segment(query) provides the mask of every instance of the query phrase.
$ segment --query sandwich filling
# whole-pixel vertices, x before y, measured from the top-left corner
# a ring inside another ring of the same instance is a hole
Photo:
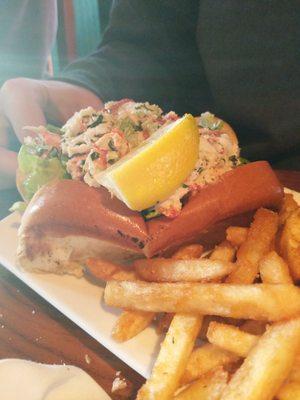
[[[24,186],[30,186],[30,194],[51,179],[66,177],[77,180],[82,180],[90,186],[99,187],[100,185],[95,177],[139,146],[159,129],[181,118],[174,111],[164,114],[160,107],[147,103],[138,103],[128,99],[106,103],[100,112],[89,107],[74,114],[60,130],[52,126],[40,127],[28,127],[37,135],[33,137],[27,137],[19,156],[19,167],[27,176],[24,182]],[[216,118],[213,114],[205,112],[198,119],[198,126],[200,139],[198,159],[192,172],[169,198],[142,212],[146,220],[160,214],[173,219],[179,215],[186,198],[195,194],[204,186],[215,182],[226,172],[243,163],[239,157],[239,148],[237,144],[224,129],[222,121]],[[38,158],[33,166],[37,168],[39,162],[44,164],[39,166],[39,171],[44,170],[44,178],[40,183],[36,176],[32,183],[32,172],[28,173],[28,163],[31,156]],[[48,167],[55,164],[54,173],[45,173]]]

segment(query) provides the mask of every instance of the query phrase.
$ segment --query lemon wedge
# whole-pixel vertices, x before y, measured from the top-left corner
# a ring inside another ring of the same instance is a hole
[[[97,181],[127,205],[130,209],[140,211],[155,205],[159,201],[166,200],[184,181],[192,171],[197,161],[199,150],[199,134],[196,121],[192,115],[187,114],[180,119],[158,130],[148,139],[135,149],[102,173],[98,177]]]

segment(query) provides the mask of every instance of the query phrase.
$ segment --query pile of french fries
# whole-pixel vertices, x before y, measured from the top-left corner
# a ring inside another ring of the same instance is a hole
[[[133,270],[107,263],[104,268],[99,260],[87,260],[87,269],[90,274],[107,281],[104,297],[106,304],[124,309],[111,333],[117,342],[129,340],[147,327],[153,320],[157,321],[158,331],[166,333],[150,377],[136,395],[138,400],[196,399],[201,400],[295,400],[300,399],[300,288],[296,286],[300,279],[300,209],[291,195],[286,195],[279,214],[263,208],[257,210],[250,228],[238,227],[228,227],[226,240],[205,256],[201,244],[183,246],[169,259],[159,258],[135,261]]]

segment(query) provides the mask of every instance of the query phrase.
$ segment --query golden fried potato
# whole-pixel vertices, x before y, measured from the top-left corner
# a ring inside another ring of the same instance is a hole
[[[138,281],[134,282],[127,281],[123,282],[115,281],[108,281],[104,293],[104,299],[108,305],[127,309],[157,312],[173,312],[194,313],[204,315],[216,315],[233,318],[278,321],[300,315],[300,289],[290,284],[280,284],[276,285],[270,284],[237,285],[233,284],[197,283],[151,283]]]
[[[155,313],[140,311],[123,311],[117,320],[112,332],[112,336],[115,340],[119,342],[123,342],[128,340],[132,338],[144,330],[148,326],[149,326],[155,317]]]
[[[193,244],[189,245],[186,245],[181,247],[173,254],[172,258],[175,259],[183,260],[187,260],[195,258],[200,258],[203,253],[204,249],[202,245],[200,244]]]
[[[293,283],[289,270],[287,263],[274,251],[268,253],[260,260],[259,265],[260,274],[261,278],[264,283],[280,284],[289,283]]]
[[[202,376],[198,380],[194,382],[174,397],[174,400],[219,400],[228,380],[229,376],[228,372],[221,367],[220,367]]]
[[[285,193],[283,203],[279,213],[279,222],[281,225],[284,224],[287,219],[295,210],[299,208],[299,206],[297,202],[294,199],[293,195],[289,193]]]
[[[234,400],[238,399],[259,400],[270,400],[274,397],[285,380],[288,376],[293,365],[296,353],[299,349],[300,344],[299,340],[300,334],[300,318],[295,319],[274,324],[270,326],[250,352],[242,365],[233,376],[222,395],[222,400]]]
[[[278,214],[275,213],[267,209],[261,208],[255,214],[254,219],[248,231],[247,238],[237,251],[237,260],[238,268],[235,270],[227,277],[226,282],[231,283],[241,283],[250,284],[254,281],[259,271],[259,261],[270,249],[270,247],[275,237],[278,227]]]
[[[238,247],[246,240],[248,232],[248,228],[245,227],[231,226],[226,229],[226,239],[234,246]]]
[[[298,209],[291,213],[288,218],[287,218],[283,228],[280,240],[280,252],[283,257],[289,265],[290,272],[294,280],[296,281],[300,280],[300,207]]]
[[[169,400],[173,396],[175,391],[179,386],[180,379],[184,371],[202,323],[202,317],[184,314],[175,314],[165,338],[161,346],[160,351],[155,363],[150,377],[138,392],[137,400],[147,400],[151,399],[164,400]]]
[[[217,281],[231,273],[235,268],[235,264],[227,261],[204,259],[206,258],[185,260],[161,258],[155,258],[153,259],[141,259],[134,262],[135,269],[139,277],[146,281],[153,282],[198,282]]]

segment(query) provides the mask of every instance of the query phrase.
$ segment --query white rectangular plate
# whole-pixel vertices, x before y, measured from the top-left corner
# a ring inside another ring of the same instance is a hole
[[[20,216],[15,213],[0,221],[0,263],[19,278],[40,295],[109,350],[132,368],[146,378],[149,376],[153,364],[157,355],[161,338],[156,333],[153,327],[149,327],[136,337],[125,343],[121,344],[115,342],[111,337],[111,330],[120,312],[108,307],[102,301],[103,288],[94,285],[83,278],[79,279],[71,276],[59,276],[48,274],[36,274],[24,272],[16,267],[15,257],[17,242],[17,231],[20,221]],[[289,191],[293,193],[296,200],[300,203],[300,193]]]

